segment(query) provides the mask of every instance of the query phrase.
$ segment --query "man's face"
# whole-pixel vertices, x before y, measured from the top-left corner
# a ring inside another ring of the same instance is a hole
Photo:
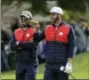
[[[29,19],[23,16],[21,16],[21,21],[23,25],[25,25],[29,24]]]
[[[60,19],[60,15],[56,13],[51,13],[50,16],[52,23],[54,23],[58,20]]]

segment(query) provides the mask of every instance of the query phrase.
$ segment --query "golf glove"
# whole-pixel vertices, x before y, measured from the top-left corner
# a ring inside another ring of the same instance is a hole
[[[72,73],[72,64],[71,63],[67,63],[65,67],[64,73],[65,72],[68,74]]]

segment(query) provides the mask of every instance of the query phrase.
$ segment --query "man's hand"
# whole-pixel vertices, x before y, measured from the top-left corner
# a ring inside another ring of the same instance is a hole
[[[16,45],[18,46],[19,45],[19,41],[16,41]]]
[[[30,21],[30,23],[34,24],[34,29],[36,33],[39,32],[40,28],[40,25],[38,21],[32,21],[34,20]]]
[[[40,24],[38,23],[40,22],[36,21],[31,20],[30,23],[35,24]]]
[[[72,73],[72,64],[71,63],[67,63],[65,67],[65,71],[63,71],[69,74]]]
[[[36,33],[40,31],[40,25],[38,24],[37,23],[34,27]]]

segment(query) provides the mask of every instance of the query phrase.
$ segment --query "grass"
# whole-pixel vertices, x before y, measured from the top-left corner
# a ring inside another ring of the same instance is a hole
[[[72,75],[77,79],[89,79],[89,53],[84,53],[77,55],[73,60],[73,71]],[[8,72],[3,72],[1,75],[1,79],[15,79],[15,71],[12,71]],[[43,79],[44,69],[44,64],[41,64],[38,69],[36,78],[39,79]],[[71,75],[70,78],[71,79],[72,79]]]

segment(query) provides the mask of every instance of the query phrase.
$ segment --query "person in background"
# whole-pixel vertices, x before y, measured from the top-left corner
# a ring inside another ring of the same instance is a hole
[[[39,42],[37,47],[37,51],[39,63],[40,64],[44,62],[45,62],[45,40],[43,40]],[[41,33],[40,26],[35,26],[36,30],[38,30],[39,35]]]
[[[16,80],[35,80],[36,75],[36,71],[38,63],[36,49],[37,51],[37,45],[38,43],[36,41],[38,33],[35,32],[35,28],[30,24],[33,23],[36,25],[34,26],[39,26],[38,22],[32,21],[32,16],[31,12],[27,11],[23,11],[20,16],[21,22],[22,24],[19,28],[15,30],[12,37],[11,36],[10,44],[11,50],[16,51]]]
[[[54,7],[48,12],[50,13],[50,17],[52,22],[52,24],[47,25],[43,31],[39,36],[38,41],[39,41],[43,39],[45,39],[46,43],[45,59],[46,63],[45,69],[44,80],[68,80],[68,77],[69,75],[72,71],[72,60],[74,49],[74,32],[72,28],[72,27],[62,20],[63,10],[59,7]]]
[[[43,40],[39,42],[37,49],[37,51],[39,63],[40,64],[45,62],[45,56],[46,44],[45,40]]]
[[[11,28],[12,33],[13,32],[18,28],[19,28],[19,19],[18,18],[14,18],[12,19]]]
[[[87,49],[87,48],[89,45],[88,37],[89,33],[89,29],[87,25],[87,21],[88,22],[85,18],[81,17],[78,22],[79,25],[84,33],[86,37],[86,51]]]
[[[84,28],[86,28],[82,25],[83,23],[83,21],[82,23],[80,19],[79,23],[74,20],[73,19],[70,23],[70,24],[73,28],[75,33],[75,51],[74,55],[75,57],[76,53],[78,54],[82,52],[85,52],[87,48],[87,45],[86,36],[84,32],[85,31]],[[82,27],[81,28],[81,26],[82,26]]]
[[[87,38],[89,35],[89,27],[86,27],[84,32],[85,32]]]
[[[86,19],[81,17],[77,22],[77,25],[81,28],[84,33],[87,28],[86,25],[87,20]],[[85,34],[86,34],[86,33],[85,32]]]
[[[8,71],[10,68],[8,62],[7,53],[6,55],[5,49],[5,45],[9,42],[9,38],[7,34],[4,30],[1,29],[1,71]]]

